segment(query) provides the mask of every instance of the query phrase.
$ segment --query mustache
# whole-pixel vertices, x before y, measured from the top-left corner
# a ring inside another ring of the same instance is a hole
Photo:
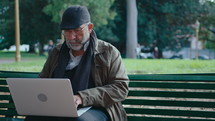
[[[79,40],[66,40],[69,42],[80,42],[81,44],[81,41]]]
[[[83,45],[85,44],[90,40],[85,41],[75,40],[67,40],[69,43],[72,42],[76,43],[74,42],[79,43]]]

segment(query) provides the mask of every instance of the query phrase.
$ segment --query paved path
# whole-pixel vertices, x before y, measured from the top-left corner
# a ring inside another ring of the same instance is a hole
[[[16,59],[0,59],[0,64],[13,63],[17,62],[14,60]],[[29,61],[31,60],[22,59],[21,61],[23,62],[24,61]]]
[[[14,63],[15,61],[15,59],[0,59],[0,64],[10,63]]]

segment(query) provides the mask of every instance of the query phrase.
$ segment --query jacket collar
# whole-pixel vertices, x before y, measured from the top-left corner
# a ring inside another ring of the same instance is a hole
[[[95,47],[94,54],[96,55],[104,52],[105,50],[104,46],[99,46],[99,44],[98,44],[100,40],[98,39],[94,30],[92,31],[90,36],[93,36],[97,39],[93,39],[95,40]]]

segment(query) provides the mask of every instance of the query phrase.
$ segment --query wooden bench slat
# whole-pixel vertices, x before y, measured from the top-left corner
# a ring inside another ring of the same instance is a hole
[[[158,115],[176,116],[181,116],[196,117],[200,117],[215,118],[215,112],[209,111],[201,111],[185,110],[181,110],[165,109],[153,109],[137,108],[125,108],[126,112],[129,114],[143,114]]]
[[[15,106],[14,103],[0,103],[0,107],[3,108],[14,108],[15,110]]]
[[[199,98],[210,99],[214,99],[215,97],[215,91],[214,93],[204,92],[179,92],[163,91],[146,91],[142,90],[144,91],[134,90],[130,90],[128,96],[138,96],[145,97],[143,96],[156,97],[170,97],[185,98]]]
[[[136,99],[127,99],[121,103],[124,103],[122,104],[133,105],[144,105],[159,106],[171,106],[186,107],[200,107],[211,108],[215,108],[215,102],[205,102],[201,101],[203,102],[197,101],[184,101],[168,100],[152,100]]]
[[[8,87],[0,87],[0,92],[10,92]]]
[[[0,110],[0,115],[14,116],[17,116],[18,115],[16,111],[17,110]]]
[[[12,100],[12,99],[11,95],[0,95],[0,100]]]
[[[158,117],[147,117],[133,116],[128,116],[128,120],[131,121],[213,121],[209,119],[197,119],[183,118],[172,118]]]
[[[4,117],[0,117],[0,121],[24,121],[24,119],[12,118]]]
[[[129,83],[129,87],[140,87],[144,88],[142,87],[149,88],[166,88],[181,89],[202,89],[211,90],[215,90],[215,82],[214,84],[200,83],[202,84],[198,83],[185,83],[187,82],[182,83],[166,82],[148,82],[134,81],[136,82],[130,81]]]
[[[19,72],[5,71],[0,71],[0,77],[3,78],[19,78],[17,77],[24,78],[34,78],[38,77],[38,73],[36,72],[37,73],[33,72]]]
[[[170,81],[174,80],[177,81],[175,80],[182,81],[180,80],[187,81],[200,81],[209,82],[213,82],[215,81],[214,74],[205,75],[203,74],[146,74],[144,75],[128,75],[130,80],[147,80],[152,81],[150,80],[157,81],[155,80],[162,81]]]
[[[6,80],[4,79],[0,79],[0,85],[7,85]]]

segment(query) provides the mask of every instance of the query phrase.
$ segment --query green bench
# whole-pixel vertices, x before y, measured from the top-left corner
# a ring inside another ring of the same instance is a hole
[[[129,95],[127,99],[123,103],[124,106],[128,115],[128,120],[131,121],[215,121],[215,74],[164,74],[162,75],[156,74],[154,75],[129,75],[130,80],[129,87]],[[37,77],[38,73],[24,72],[18,72],[0,71],[0,121],[23,121],[23,116],[19,116],[16,112],[15,108],[10,95],[5,78],[12,77],[20,77],[33,78]]]

